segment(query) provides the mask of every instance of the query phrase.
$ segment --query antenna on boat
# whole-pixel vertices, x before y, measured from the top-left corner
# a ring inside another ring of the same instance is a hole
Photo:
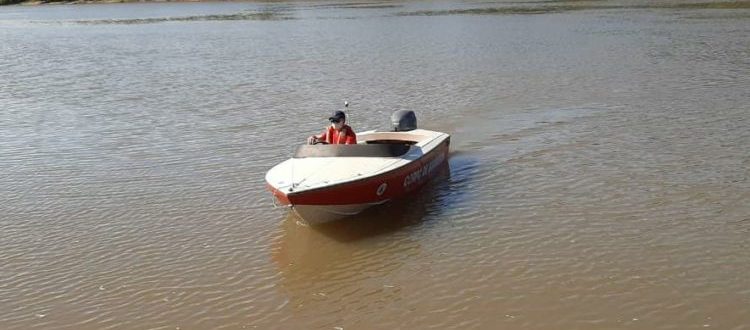
[[[294,149],[292,152],[292,158],[290,158],[290,169],[291,185],[288,190],[289,192],[293,192],[293,191],[296,186],[294,182]]]
[[[351,121],[350,122],[351,117],[349,111],[348,112],[349,102],[347,101],[344,102],[345,110],[345,112],[347,117],[346,121],[348,125]]]

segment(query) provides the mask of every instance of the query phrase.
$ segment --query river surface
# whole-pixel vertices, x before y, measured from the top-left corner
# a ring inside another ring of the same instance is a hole
[[[0,329],[612,329],[750,329],[750,3],[622,1],[436,2],[251,2],[12,6],[0,7]],[[452,133],[450,170],[410,200],[389,204],[348,220],[319,228],[306,226],[283,209],[274,208],[263,181],[267,169],[291,156],[295,146],[326,126],[326,117],[350,101],[350,124],[357,130],[386,128],[392,110],[415,109],[421,127]]]

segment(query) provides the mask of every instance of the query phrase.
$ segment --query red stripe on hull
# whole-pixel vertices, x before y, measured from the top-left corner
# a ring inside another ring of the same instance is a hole
[[[441,166],[447,162],[450,139],[446,139],[444,142],[420,158],[407,165],[374,177],[300,192],[282,192],[267,184],[268,188],[282,205],[336,205],[374,203],[400,198],[408,193],[420,188],[437,174]]]

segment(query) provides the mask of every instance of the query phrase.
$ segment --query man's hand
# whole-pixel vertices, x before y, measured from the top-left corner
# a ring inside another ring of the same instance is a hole
[[[312,145],[316,143],[317,141],[318,143],[318,138],[314,136],[310,136],[309,138],[308,136],[307,143],[310,145]]]

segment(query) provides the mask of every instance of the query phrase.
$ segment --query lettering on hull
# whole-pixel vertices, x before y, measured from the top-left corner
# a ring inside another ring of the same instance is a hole
[[[422,181],[430,176],[445,160],[445,153],[440,152],[437,156],[428,163],[416,170],[407,175],[404,180],[403,185],[404,188],[407,188],[413,185]]]

